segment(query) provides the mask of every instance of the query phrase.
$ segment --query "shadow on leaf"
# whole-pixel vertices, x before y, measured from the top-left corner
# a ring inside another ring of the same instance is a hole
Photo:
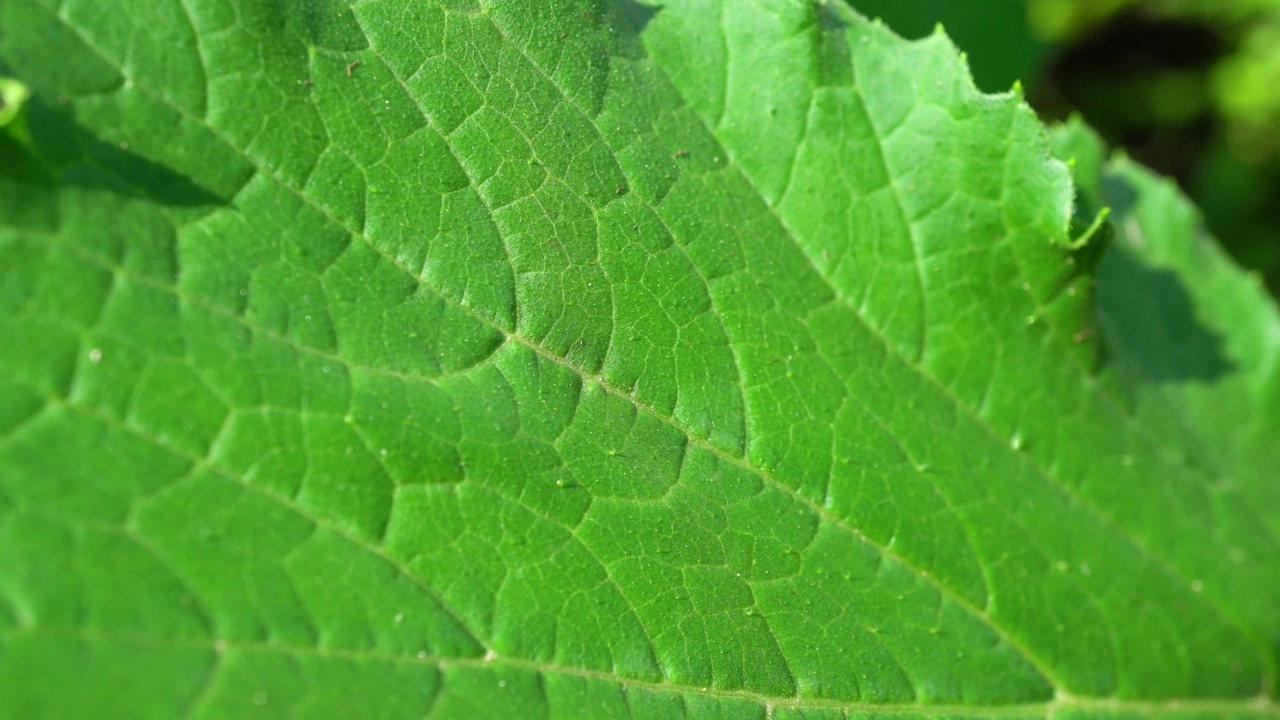
[[[1142,240],[1128,235],[1126,230],[1136,203],[1134,190],[1117,178],[1105,178],[1103,193],[1113,212],[1118,237],[1106,247],[1097,269],[1097,318],[1105,345],[1106,360],[1118,364],[1121,370],[1134,379],[1158,382],[1211,382],[1233,371],[1235,364],[1225,355],[1223,336],[1198,319],[1192,297],[1178,273],[1148,264],[1135,249]]]
[[[57,185],[109,191],[126,197],[144,199],[169,207],[226,206],[231,200],[219,196],[185,175],[131,151],[126,144],[107,142],[77,123],[69,113],[34,99],[27,108],[29,139],[21,140],[14,136],[0,137],[5,146],[0,154],[22,159],[11,168],[19,171],[8,173],[12,182],[20,185],[53,187]]]
[[[633,0],[612,0],[617,13],[631,24],[637,33],[642,32],[653,19],[663,8],[659,5],[652,6]]]

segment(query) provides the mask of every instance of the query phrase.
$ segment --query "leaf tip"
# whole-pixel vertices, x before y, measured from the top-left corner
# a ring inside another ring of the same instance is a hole
[[[1084,231],[1074,238],[1068,237],[1065,243],[1065,247],[1070,250],[1077,250],[1085,246],[1096,234],[1104,225],[1110,215],[1111,209],[1109,206],[1104,206],[1098,210],[1093,220],[1090,224]]]

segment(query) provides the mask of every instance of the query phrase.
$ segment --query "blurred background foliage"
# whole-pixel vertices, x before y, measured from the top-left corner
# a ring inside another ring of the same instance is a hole
[[[1280,0],[848,0],[861,14],[881,18],[901,35],[920,38],[941,24],[968,57],[977,85],[985,91],[1004,91],[1020,80],[1030,102],[1045,120],[1062,120],[1077,112],[1110,143],[1153,169],[1174,178],[1202,209],[1207,227],[1243,266],[1262,275],[1274,296],[1280,296]]]

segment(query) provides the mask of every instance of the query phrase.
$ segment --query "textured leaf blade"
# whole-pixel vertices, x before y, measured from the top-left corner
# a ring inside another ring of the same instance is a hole
[[[1215,372],[1149,390],[1132,380],[1152,377],[1162,337],[1108,335],[1115,363],[1095,364],[1087,257],[1066,250],[1072,188],[1032,114],[1016,98],[977,95],[955,50],[940,36],[912,45],[832,4],[644,5],[156,3],[135,14],[24,1],[1,9],[6,27],[53,27],[48,36],[4,34],[0,58],[33,88],[29,138],[4,137],[3,288],[0,429],[4,663],[10,715],[231,716],[744,716],[888,711],[926,715],[1267,715],[1276,662],[1276,492],[1266,480],[1274,413],[1274,357],[1275,311],[1245,290],[1220,303],[1212,288],[1239,283],[1219,260],[1220,281],[1168,262],[1213,318],[1237,318]],[[1138,328],[1152,321],[1111,289],[1133,280],[1110,256],[1099,269],[1103,325]],[[1246,431],[1213,410],[1231,399],[1251,408]],[[1184,224],[1144,231],[1185,254]]]

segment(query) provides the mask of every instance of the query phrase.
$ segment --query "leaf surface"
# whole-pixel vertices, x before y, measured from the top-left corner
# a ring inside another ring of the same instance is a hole
[[[1080,127],[1058,131],[1053,147],[1076,164],[1082,208],[1112,205],[1109,240],[1072,251],[1073,183],[1040,124],[1018,97],[977,94],[956,49],[941,35],[910,44],[832,2],[664,3],[139,0],[126,12],[88,0],[19,0],[0,6],[0,70],[32,88],[24,119],[0,135],[0,699],[4,717],[929,717],[1274,717],[1280,625],[1280,494],[1270,474],[1280,461],[1276,307],[1220,255],[1177,193],[1122,160],[1110,162]]]

